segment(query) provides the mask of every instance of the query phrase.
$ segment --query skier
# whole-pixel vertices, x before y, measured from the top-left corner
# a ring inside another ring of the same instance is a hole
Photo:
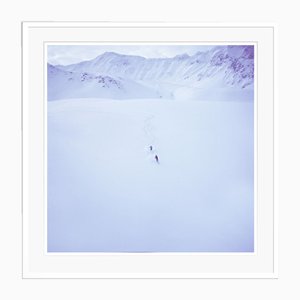
[[[155,159],[157,163],[159,163],[159,159],[157,155],[155,155]]]
[[[151,146],[149,147],[151,152],[153,149],[152,145],[149,145]]]

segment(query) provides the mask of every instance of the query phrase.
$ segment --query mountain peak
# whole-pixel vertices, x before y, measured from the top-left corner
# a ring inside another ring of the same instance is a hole
[[[177,55],[173,58],[176,59],[180,59],[178,60],[187,59],[191,57],[186,53],[181,54]]]
[[[103,53],[102,56],[121,56],[123,55],[112,51],[107,51]]]
[[[121,57],[122,55],[118,53],[114,52],[107,51],[99,55],[95,58],[92,60],[98,60],[103,58],[116,57]]]

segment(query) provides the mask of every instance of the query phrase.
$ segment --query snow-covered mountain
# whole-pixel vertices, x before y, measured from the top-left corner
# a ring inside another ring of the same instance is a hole
[[[172,58],[152,58],[148,59],[139,56],[123,55],[112,52],[107,52],[91,60],[65,66],[60,65],[56,66],[48,65],[48,99],[76,98],[87,97],[122,99],[135,98],[172,98],[184,94],[195,98],[212,94],[212,91],[221,90],[223,95],[225,87],[227,95],[230,86],[229,94],[232,95],[232,91],[248,90],[248,94],[253,91],[254,69],[254,46],[217,46],[206,52],[199,52],[192,56],[186,54],[178,55]]]
[[[143,98],[152,98],[157,97],[157,93],[152,89],[129,79],[119,78],[115,78],[105,75],[100,75],[84,72],[65,71],[52,65],[48,64],[48,100],[75,98],[107,98],[120,99]]]

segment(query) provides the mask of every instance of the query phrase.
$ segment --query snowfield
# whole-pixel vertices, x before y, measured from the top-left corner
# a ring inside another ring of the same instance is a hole
[[[252,252],[254,248],[254,129],[254,101],[197,101],[180,98],[183,94],[174,99],[143,99],[121,100],[88,98],[84,99],[67,99],[48,102],[48,252]],[[154,158],[156,154],[159,158],[159,165]],[[154,148],[150,152],[150,144]]]

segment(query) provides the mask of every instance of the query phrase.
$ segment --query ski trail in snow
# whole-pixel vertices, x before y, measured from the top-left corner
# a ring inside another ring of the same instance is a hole
[[[88,107],[83,110],[81,106],[76,105],[68,109],[68,112],[74,112],[78,111],[79,106],[80,108],[80,112],[95,114],[99,115],[103,115],[122,116],[134,120],[141,122],[141,131],[144,137],[145,149],[147,156],[148,160],[159,163],[159,161],[156,161],[155,157],[157,154],[159,160],[157,145],[157,138],[154,132],[153,120],[155,119],[155,115],[147,113],[148,112],[143,112],[139,118],[136,114],[129,113],[125,113],[107,110],[100,111],[98,110],[92,109]],[[65,113],[64,105],[60,105],[59,108],[55,110],[55,113]],[[153,146],[151,151],[150,146]],[[59,104],[64,104],[63,102]]]
[[[156,139],[153,133],[153,131],[152,120],[154,119],[154,115],[151,115],[147,117],[144,122],[144,126],[143,128],[147,141],[149,143],[149,147],[150,145],[154,146]]]
[[[159,164],[159,158],[158,156],[156,142],[157,144],[157,139],[153,132],[154,128],[153,127],[153,123],[154,115],[149,115],[145,120],[143,129],[147,142],[148,158],[152,160],[151,161],[155,162],[154,161]],[[150,147],[151,145],[151,149]]]

